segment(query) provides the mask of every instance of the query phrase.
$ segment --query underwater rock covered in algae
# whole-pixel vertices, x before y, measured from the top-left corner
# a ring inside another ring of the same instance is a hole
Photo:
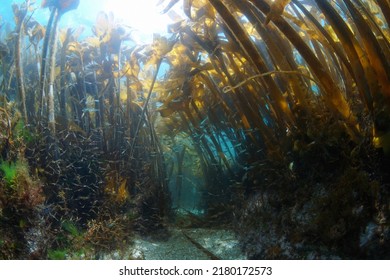
[[[5,126],[0,135],[1,137],[0,147],[1,151],[0,170],[0,259],[21,259],[40,258],[44,252],[47,238],[46,233],[47,225],[42,215],[42,211],[46,198],[43,189],[43,184],[39,178],[32,172],[28,161],[24,156],[23,152],[26,148],[27,143],[32,142],[32,135],[25,129],[23,120],[20,119],[20,115],[17,113],[11,118],[8,113],[12,109],[6,105],[1,111],[0,118],[0,123]]]
[[[42,184],[37,178],[33,178],[30,174],[27,163],[19,160],[15,163],[2,163],[0,168],[4,174],[4,176],[0,184],[0,237],[1,241],[0,252],[0,259],[39,258],[43,252],[46,238],[44,234],[46,225],[42,219],[41,212],[44,203],[45,197],[43,193]]]
[[[384,170],[376,170],[376,160],[388,162],[381,153],[377,154],[373,147],[366,145],[354,149],[348,148],[348,144],[333,146],[328,138],[324,143],[313,143],[305,150],[296,151],[290,164],[278,161],[262,162],[255,165],[245,174],[241,185],[246,194],[240,207],[236,209],[237,222],[240,226],[237,232],[240,236],[242,248],[250,259],[389,259],[389,250],[390,230],[386,221],[389,214],[388,205],[388,191],[384,183],[390,179],[381,177]]]

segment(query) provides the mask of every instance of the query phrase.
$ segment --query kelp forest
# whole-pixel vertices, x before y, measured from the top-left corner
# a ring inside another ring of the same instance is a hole
[[[132,37],[131,29],[112,13],[104,11],[99,13],[93,26],[60,28],[62,16],[77,9],[80,0],[28,0],[12,6],[14,23],[0,21],[0,259],[98,259],[108,252],[118,251],[121,258],[132,258],[123,253],[140,236],[163,242],[169,239],[173,228],[180,229],[189,241],[213,259],[223,258],[196,242],[185,230],[193,228],[225,229],[233,232],[246,259],[388,259],[390,255],[390,172],[390,1],[384,0],[160,0],[161,12],[173,19],[165,34],[155,34],[151,44],[138,44]],[[51,11],[47,20],[35,19],[35,12],[42,9]]]

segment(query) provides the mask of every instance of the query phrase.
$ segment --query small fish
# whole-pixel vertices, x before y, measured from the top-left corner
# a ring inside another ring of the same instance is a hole
[[[270,10],[270,11],[267,15],[265,20],[264,25],[266,25],[272,20],[282,15],[286,6],[292,1],[290,0],[274,0],[271,5]]]
[[[92,71],[96,71],[101,70],[101,65],[97,63],[94,61],[93,61],[89,63],[85,66],[86,70]]]
[[[101,111],[99,109],[91,108],[83,108],[82,111],[83,113],[88,112],[96,112]]]

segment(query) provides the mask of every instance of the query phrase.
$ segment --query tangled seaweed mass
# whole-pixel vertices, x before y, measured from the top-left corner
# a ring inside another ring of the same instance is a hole
[[[88,36],[79,25],[62,28],[59,24],[63,15],[77,10],[80,0],[59,0],[38,2],[30,1],[12,5],[13,21],[0,20],[0,259],[97,259],[107,252],[126,250],[137,235],[164,240],[168,239],[172,229],[207,228],[234,231],[243,254],[249,259],[388,259],[390,255],[389,201],[390,175],[388,169],[390,158],[390,5],[386,0],[290,0],[207,0],[160,0],[161,9],[175,21],[167,27],[167,34],[155,34],[152,43],[140,45],[132,36],[132,29],[111,13],[99,12]],[[191,236],[183,232],[185,238],[213,259],[221,257],[205,248]],[[35,10],[50,10],[49,19],[35,18]]]

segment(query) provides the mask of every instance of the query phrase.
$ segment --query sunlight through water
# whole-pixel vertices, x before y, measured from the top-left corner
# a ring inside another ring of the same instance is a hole
[[[158,0],[144,0],[140,1],[132,0],[106,0],[101,2],[100,2],[104,11],[112,11],[117,18],[123,19],[124,23],[134,28],[135,32],[143,36],[150,37],[154,33],[166,33],[167,26],[170,22],[168,16],[160,14],[161,7],[156,7]],[[93,0],[88,0],[89,2],[93,2]]]
[[[144,0],[140,1],[136,0],[81,0],[77,9],[63,15],[60,24],[60,28],[65,28],[72,26],[81,25],[87,27],[84,34],[85,35],[91,31],[87,29],[94,24],[98,13],[102,11],[106,13],[112,12],[115,18],[133,29],[133,36],[135,40],[140,41],[137,43],[146,43],[151,42],[154,33],[165,34],[167,29],[167,25],[173,22],[167,15],[161,13],[165,5],[156,6],[160,0]],[[42,0],[36,0],[34,7],[35,7],[34,16],[40,22],[44,23],[49,19],[50,13],[49,9],[41,9]],[[0,15],[3,21],[9,21],[13,26],[13,19],[11,5],[4,6],[0,5]],[[26,0],[13,0],[14,3],[22,3]],[[33,3],[34,1],[29,2]]]

